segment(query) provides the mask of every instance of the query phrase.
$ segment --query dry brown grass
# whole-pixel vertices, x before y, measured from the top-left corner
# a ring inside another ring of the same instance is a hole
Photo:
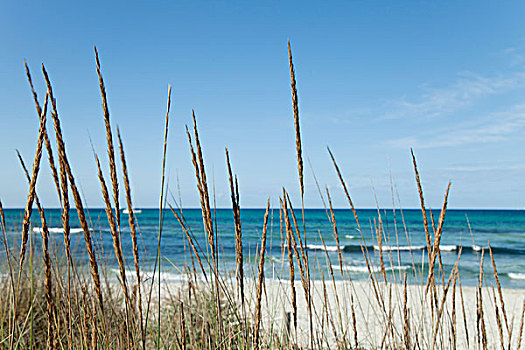
[[[31,216],[33,203],[36,192],[36,183],[40,167],[40,163],[42,152],[42,147],[45,131],[45,124],[46,120],[45,115],[47,111],[47,105],[48,95],[46,95],[44,110],[40,115],[40,123],[37,141],[37,145],[33,164],[33,168],[29,186],[29,192],[25,208],[23,221],[21,243],[19,258],[19,270],[21,274],[23,268],[29,235],[30,218]],[[17,282],[17,289],[19,289],[21,275],[19,274]]]
[[[35,192],[35,201],[41,218],[42,234],[42,249],[44,269],[44,282],[45,296],[47,304],[47,315],[48,321],[47,340],[48,348],[57,348],[57,343],[53,328],[55,322],[53,289],[51,271],[52,271],[51,260],[49,250],[49,231],[43,207],[41,205],[37,194]],[[18,156],[25,175],[29,184],[31,181],[30,176],[20,153],[17,151]],[[46,97],[46,102],[44,106],[43,118],[45,119],[45,112],[47,105],[47,95]]]
[[[261,308],[262,290],[264,279],[264,264],[266,249],[267,228],[268,220],[268,216],[270,208],[270,201],[268,198],[267,206],[265,214],[262,234],[261,241],[260,253],[258,269],[258,279],[256,293],[255,328],[255,348],[258,349],[259,347],[260,330],[261,316]]]
[[[132,241],[134,264],[137,281],[136,288],[138,296],[137,305],[140,307],[137,307],[139,315],[140,329],[141,339],[144,347],[145,336],[144,331],[142,304],[142,295],[140,267],[140,260],[138,246],[137,231],[135,221],[135,217],[132,200],[130,184],[124,148],[119,129],[117,127],[117,135],[119,143],[119,150],[123,173],[123,177],[126,195],[126,200],[128,208],[128,218],[130,230],[130,234]]]
[[[105,128],[106,132],[107,146],[107,151],[109,160],[110,172],[113,193],[113,197],[115,208],[116,223],[118,228],[118,233],[120,236],[120,216],[119,193],[119,189],[116,168],[115,153],[113,143],[113,139],[110,121],[110,117],[105,86],[102,75],[98,52],[96,46],[94,48],[95,53],[96,67],[99,82],[99,86],[101,94]]]
[[[281,205],[284,215],[285,221],[286,237],[288,256],[289,267],[290,281],[292,304],[293,318],[293,322],[295,334],[297,333],[297,305],[296,296],[295,281],[294,254],[294,250],[292,241],[293,233],[289,217],[286,197],[282,196],[284,197],[284,202],[281,198]],[[283,191],[284,194],[284,188]]]
[[[240,212],[240,204],[237,177],[234,178],[231,168],[228,149],[226,148],[225,150],[229,180],[233,214],[234,218],[235,236],[236,271],[236,274],[241,298],[241,302],[244,308],[244,269],[243,257],[242,234]]]
[[[63,183],[66,183],[66,175],[72,192],[79,220],[83,231],[83,235],[89,259],[94,286],[95,293],[97,297],[100,312],[104,313],[104,306],[98,264],[95,251],[93,246],[90,229],[86,217],[80,194],[77,187],[67,158],[65,146],[62,135],[56,102],[54,97],[50,79],[44,65],[42,65],[42,70],[47,86],[47,88],[52,105],[52,116],[54,124],[57,146],[61,171],[61,176],[63,175],[64,179]],[[67,194],[63,190],[63,201],[66,202]],[[67,233],[64,229],[65,240],[69,240],[69,237],[65,237]],[[63,212],[67,212],[65,206]],[[105,323],[103,328],[106,328]],[[96,314],[95,310],[92,312]]]
[[[0,349],[45,348],[96,348],[127,349],[173,348],[188,349],[331,348],[445,349],[466,346],[513,348],[521,345],[525,313],[525,300],[520,310],[510,310],[498,274],[492,248],[488,246],[497,288],[488,288],[483,273],[484,250],[481,254],[478,285],[465,296],[458,269],[462,252],[460,247],[454,267],[446,271],[441,260],[440,243],[444,230],[450,182],[447,187],[437,226],[431,210],[427,212],[415,155],[411,152],[423,219],[428,254],[425,275],[417,286],[408,284],[413,272],[398,275],[386,271],[395,270],[393,252],[385,247],[393,243],[378,205],[377,217],[369,223],[378,245],[378,263],[367,249],[358,215],[343,176],[332,152],[328,152],[362,239],[361,248],[368,272],[368,283],[356,282],[345,268],[338,224],[328,188],[326,214],[336,242],[340,282],[333,271],[332,260],[321,232],[318,236],[324,247],[327,270],[316,269],[317,260],[309,258],[304,209],[304,177],[296,79],[290,45],[288,44],[297,158],[302,215],[302,229],[289,195],[284,188],[279,205],[282,267],[288,270],[282,280],[269,280],[265,273],[265,260],[270,256],[267,239],[272,230],[271,201],[267,201],[257,254],[253,259],[246,258],[242,232],[239,188],[230,163],[230,154],[226,148],[226,161],[232,204],[233,223],[231,234],[235,239],[235,280],[222,265],[216,212],[212,206],[204,159],[204,154],[194,113],[192,131],[186,130],[201,208],[205,238],[203,247],[186,220],[182,208],[175,209],[166,199],[165,177],[168,129],[171,101],[170,87],[165,121],[157,255],[148,298],[141,298],[147,283],[139,255],[138,240],[139,226],[134,213],[129,175],[121,134],[116,128],[131,233],[129,237],[121,236],[117,167],[107,98],[98,53],[95,47],[96,66],[101,94],[112,190],[111,198],[97,155],[95,160],[118,269],[120,284],[108,281],[105,260],[97,260],[97,254],[103,255],[101,242],[97,243],[67,158],[56,102],[49,77],[43,66],[47,89],[42,109],[27,64],[26,72],[39,118],[38,142],[32,172],[27,170],[20,155],[20,160],[29,185],[29,194],[22,221],[19,251],[14,250],[8,238],[3,209],[0,201],[0,225],[8,273],[0,287]],[[187,281],[168,286],[163,294],[161,284],[163,207],[170,208],[180,227],[191,264],[181,267],[187,277]],[[42,149],[45,143],[50,168],[61,206],[61,223],[64,233],[64,252],[50,245],[46,212],[37,195],[36,186]],[[81,253],[71,251],[69,190],[72,194],[83,234],[88,260],[83,265]],[[33,201],[39,210],[42,246],[35,248],[30,230]],[[124,239],[131,239],[133,249],[135,285],[127,274],[122,247]],[[50,101],[56,144],[52,145],[46,130],[47,105]],[[53,159],[53,145],[58,155],[58,172]],[[296,284],[295,268],[299,269],[301,284]],[[289,311],[293,313],[293,332],[290,331]],[[148,313],[154,304],[158,305],[156,312]],[[455,297],[458,287],[461,307]],[[154,287],[158,287],[156,298],[152,297]],[[297,293],[304,293],[304,298],[297,299]],[[284,312],[284,320],[275,316]]]
[[[127,333],[132,331],[129,319],[129,311],[130,303],[124,261],[120,237],[114,217],[106,184],[102,172],[98,156],[96,154],[95,156],[98,172],[98,176],[105,205],[106,205],[106,213],[110,229],[111,235],[113,239],[113,245],[119,268],[121,285],[124,293],[126,308],[126,314],[127,314],[124,332]],[[127,341],[127,343],[130,347],[133,344]]]

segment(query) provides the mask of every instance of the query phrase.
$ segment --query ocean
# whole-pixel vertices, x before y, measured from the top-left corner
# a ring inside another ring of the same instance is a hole
[[[340,243],[342,262],[339,264],[337,246],[328,212],[323,209],[304,209],[308,253],[312,278],[319,279],[328,278],[330,264],[337,280],[341,278],[341,264],[344,271],[344,278],[350,277],[355,280],[368,280],[370,272],[379,277],[379,253],[375,227],[381,218],[384,230],[382,243],[384,264],[389,280],[402,282],[406,272],[409,283],[425,282],[428,271],[425,233],[421,210],[363,209],[356,211],[362,228],[360,232],[351,211],[346,209],[334,209]],[[502,287],[525,289],[525,210],[447,210],[440,247],[445,284],[461,250],[459,269],[462,286],[477,285],[479,276],[481,252],[485,249],[484,262],[484,272],[485,284],[489,286],[494,283],[492,263],[487,248],[490,242]],[[178,222],[170,210],[164,210],[161,241],[162,275],[165,280],[181,280],[186,276],[185,267],[191,266],[190,251],[187,247],[187,240]],[[270,212],[266,251],[265,278],[288,278],[289,266],[285,232],[281,240],[281,224],[279,209]],[[241,214],[244,256],[246,276],[253,276],[257,270],[256,265],[265,209],[242,209]],[[158,241],[159,225],[159,209],[142,209],[136,216],[140,233],[139,242],[141,269],[146,272],[153,270]],[[231,209],[216,209],[215,216],[219,254],[219,269],[227,275],[235,270],[235,250],[234,223]],[[96,242],[98,258],[103,259],[110,270],[116,271],[117,264],[113,252],[113,243],[105,211],[101,209],[90,209],[88,216],[93,237]],[[63,254],[63,240],[60,209],[47,209],[46,217],[50,231],[50,246],[58,255]],[[23,209],[4,209],[8,241],[11,247],[19,245],[22,225]],[[200,209],[183,209],[183,215],[205,257],[207,246]],[[81,263],[86,261],[85,245],[76,212],[71,210],[71,245],[76,259]],[[127,266],[130,273],[134,269],[128,215],[121,213],[121,238]],[[40,218],[35,210],[32,217],[32,231],[36,253],[40,251]],[[301,210],[295,209],[298,226],[304,241],[302,214]],[[362,251],[367,252],[372,265],[369,271]],[[439,225],[439,211],[434,211],[435,226]],[[2,248],[1,258],[5,261],[5,253]]]

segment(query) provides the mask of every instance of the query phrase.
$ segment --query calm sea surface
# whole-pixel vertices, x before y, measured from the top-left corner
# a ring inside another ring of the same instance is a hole
[[[501,283],[504,288],[525,288],[525,210],[448,210],[446,216],[441,245],[443,267],[447,278],[456,261],[461,247],[460,271],[461,283],[465,285],[476,285],[479,276],[481,251],[491,244]],[[426,267],[426,242],[421,210],[393,210],[380,210],[385,233],[383,241],[384,258],[390,280],[402,281],[405,271],[412,283],[418,282],[422,275],[421,269]],[[339,234],[343,270],[354,279],[369,279],[369,273],[361,248],[366,248],[373,264],[372,272],[377,274],[379,269],[379,253],[373,227],[379,216],[377,210],[357,210],[362,229],[360,234],[351,210],[334,210]],[[336,278],[340,278],[340,267],[332,225],[324,209],[306,209],[305,213],[306,231],[309,258],[312,273],[316,279],[327,278],[328,264],[332,265]],[[166,279],[182,279],[184,266],[191,265],[189,250],[185,248],[187,241],[176,218],[170,211],[165,211],[161,239],[162,272]],[[265,272],[267,278],[288,278],[288,267],[286,245],[281,239],[280,210],[273,210],[269,218]],[[156,253],[159,228],[159,210],[145,209],[136,215],[142,239],[139,238],[142,270],[152,271]],[[243,209],[241,213],[245,267],[248,276],[253,275],[255,258],[260,241],[264,215],[264,209]],[[235,265],[234,225],[232,211],[228,209],[217,209],[216,220],[220,250],[220,269],[231,272]],[[99,259],[104,258],[107,265],[114,268],[116,264],[113,253],[113,244],[105,211],[101,209],[90,209],[89,214],[91,230],[97,246]],[[11,246],[19,247],[23,209],[6,209],[5,214],[8,240]],[[200,246],[206,254],[206,243],[200,209],[184,209],[183,213],[186,220]],[[63,236],[61,230],[60,210],[46,210],[47,223],[51,229],[51,244],[56,252],[63,252]],[[76,212],[71,211],[71,239],[75,257],[81,262],[86,260],[85,247]],[[128,215],[121,214],[122,242],[127,264],[132,269],[133,263]],[[493,272],[490,257],[486,250],[484,268],[487,286],[493,283]],[[39,218],[34,211],[32,220],[36,251],[40,250]],[[302,217],[299,209],[295,214],[303,238]],[[439,213],[435,211],[434,216],[437,224]],[[2,248],[1,258],[5,260],[5,254]],[[320,240],[321,234],[327,250]]]

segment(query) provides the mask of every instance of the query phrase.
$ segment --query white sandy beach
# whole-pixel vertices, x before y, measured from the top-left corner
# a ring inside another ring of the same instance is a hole
[[[351,299],[353,299],[359,348],[383,348],[397,345],[404,348],[404,321],[403,312],[404,288],[403,284],[381,283],[377,284],[377,297],[371,282],[348,282],[327,280],[324,285],[322,281],[312,282],[313,320],[314,346],[324,348],[336,348],[338,341],[344,337],[354,347],[354,333],[352,319]],[[309,314],[304,292],[300,280],[295,281],[297,301],[297,335],[294,331],[290,281],[266,280],[262,300],[262,319],[263,335],[275,334],[282,340],[286,328],[285,313],[290,313],[290,336],[296,339],[299,346],[310,348]],[[435,323],[432,319],[429,295],[424,298],[424,286],[407,285],[407,303],[410,322],[410,340],[422,344],[427,350],[432,348]],[[455,300],[457,349],[478,349],[476,335],[477,319],[477,287],[462,287],[465,313],[463,313],[460,290],[457,286]],[[511,349],[516,349],[522,309],[525,298],[525,290],[504,289],[503,293],[509,328],[512,332]],[[484,287],[482,301],[488,348],[500,350],[501,346],[494,305],[493,288]],[[450,286],[444,305],[435,349],[452,348],[452,286]],[[253,280],[246,281],[247,310],[253,318],[255,311],[256,287]],[[165,295],[176,295],[178,290],[186,284],[179,282],[164,283]],[[500,312],[505,348],[508,346],[508,334],[503,317]],[[443,291],[441,286],[437,286],[438,310],[441,306]],[[500,309],[498,291],[494,288]],[[227,284],[236,282],[228,279]],[[523,334],[521,344],[525,343]]]
[[[381,348],[388,344],[403,345],[404,323],[403,312],[404,288],[402,284],[390,284],[381,283],[377,285],[379,300],[385,300],[380,303],[370,282],[357,282],[327,281],[324,285],[320,280],[312,283],[313,298],[314,342],[323,347],[335,347],[343,332],[347,332],[346,337],[354,345],[354,335],[351,312],[351,294],[353,298],[359,346],[367,348]],[[409,285],[407,289],[407,303],[409,311],[411,340],[419,337],[419,343],[428,344],[428,348],[432,348],[433,327],[429,297],[424,298],[424,287]],[[289,281],[267,281],[263,304],[263,316],[265,328],[283,326],[283,313],[292,311]],[[463,287],[463,296],[470,347],[467,342],[460,292],[456,287],[456,315],[457,349],[476,348],[476,329],[477,305],[476,301],[477,287]],[[525,290],[505,289],[503,293],[509,328],[514,330],[511,348],[516,349],[522,308],[525,297]],[[501,348],[494,306],[494,296],[491,288],[484,287],[482,302],[489,348]],[[308,346],[310,341],[308,309],[300,282],[296,282],[297,302],[297,340],[301,345]],[[442,348],[441,344],[451,344],[452,330],[451,326],[452,304],[452,287],[448,292],[441,319],[440,333],[436,342],[436,348]],[[508,337],[503,319],[501,319],[506,348]],[[441,308],[442,290],[438,285],[438,304]]]

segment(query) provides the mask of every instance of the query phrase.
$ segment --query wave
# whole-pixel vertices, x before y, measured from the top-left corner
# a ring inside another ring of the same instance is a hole
[[[426,250],[426,246],[421,245],[418,245],[414,246],[383,246],[382,249],[384,251],[419,251]],[[440,245],[439,247],[440,251],[455,251],[459,248],[458,247],[457,245]],[[377,245],[372,246],[375,250],[379,250],[379,246]]]
[[[512,279],[514,279],[525,280],[525,273],[508,273],[508,276]]]
[[[361,252],[362,250],[361,245],[346,245],[341,248],[341,249],[346,252]],[[370,248],[372,247],[367,247]],[[364,249],[364,246],[363,247]]]
[[[488,249],[488,248],[476,245],[468,246],[455,245],[451,244],[452,245],[440,245],[440,251],[445,252],[459,252],[460,248],[462,249],[463,253],[477,253],[484,249]],[[427,249],[425,245],[397,246],[394,245],[386,245],[382,246],[382,252],[395,252],[426,251]],[[361,252],[363,247],[369,251],[374,250],[379,251],[379,245],[369,245],[365,246],[354,244],[348,245],[340,245],[340,250],[349,253]],[[495,254],[518,255],[525,254],[525,248],[509,248],[499,246],[501,247],[492,247],[492,252]],[[337,246],[331,245],[326,246],[313,244],[308,244],[307,248],[311,250],[318,250],[332,252],[337,252]]]
[[[425,248],[425,246],[420,245],[422,246],[417,245],[419,246],[382,246],[382,250],[385,251],[413,251],[424,250]],[[376,250],[380,250],[380,248],[377,244],[372,247]]]
[[[498,246],[491,246],[491,249],[494,254],[520,255],[521,255],[525,254],[525,248],[510,248]],[[488,247],[483,246],[479,246],[475,244],[472,246],[463,246],[463,252],[468,251],[478,253],[483,249],[487,252],[488,252]]]
[[[64,231],[65,230],[61,227],[50,227],[52,228],[48,228],[48,232],[51,233],[63,233]],[[70,228],[70,233],[74,234],[77,233],[82,233],[84,229],[80,228]],[[40,227],[34,227],[33,230],[33,232],[40,233],[42,233],[43,229]]]
[[[357,237],[354,235],[345,235],[345,238],[349,239],[353,239]]]
[[[440,251],[454,251],[458,250],[458,246],[456,245],[440,245],[439,248]]]
[[[189,281],[192,276],[187,273],[180,273],[164,272],[160,272],[160,278],[162,282],[185,282]],[[153,277],[152,272],[148,271],[147,272],[141,271],[141,281],[151,281],[152,277]],[[127,279],[131,281],[136,281],[136,271],[126,270],[125,274]],[[118,268],[111,268],[110,271],[114,274],[113,278],[120,278],[120,272]],[[203,281],[205,280],[203,274],[198,274],[198,280]],[[159,275],[158,270],[155,274],[155,278],[156,284],[159,279]]]
[[[331,252],[337,252],[337,246],[328,246],[320,245],[308,244],[307,247],[308,249],[313,250],[321,250]],[[340,246],[342,250],[343,248],[344,250],[344,246]]]
[[[367,273],[369,272],[369,268],[366,266],[359,266],[343,265],[343,271],[346,271],[362,273]],[[389,266],[391,267],[385,267],[385,271],[401,270],[401,271],[405,270],[410,269],[410,266],[393,266],[395,267]],[[382,269],[378,266],[370,266],[370,269],[373,272],[380,272]],[[338,265],[332,265],[332,268],[335,269],[339,270],[342,268]]]

